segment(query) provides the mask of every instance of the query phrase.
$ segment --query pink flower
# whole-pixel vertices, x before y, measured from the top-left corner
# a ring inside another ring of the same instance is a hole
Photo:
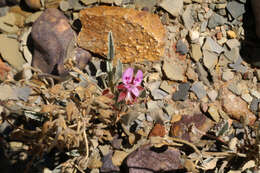
[[[127,68],[123,74],[122,79],[122,81],[124,82],[116,87],[120,90],[122,90],[122,93],[121,91],[118,98],[118,102],[119,102],[125,99],[127,103],[131,103],[135,101],[136,101],[136,99],[139,95],[141,90],[142,92],[143,88],[143,87],[140,86],[141,83],[143,78],[143,74],[141,70],[138,70],[134,78],[133,75],[134,71],[133,68]]]

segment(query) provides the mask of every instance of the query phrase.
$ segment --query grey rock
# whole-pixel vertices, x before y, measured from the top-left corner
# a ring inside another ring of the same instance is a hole
[[[174,26],[170,25],[172,26],[167,26],[167,29],[170,31],[168,32],[175,33],[176,33],[178,29],[178,26]]]
[[[219,26],[224,25],[227,21],[227,19],[220,15],[216,13],[213,13],[213,14],[210,18],[208,23],[208,27],[211,29],[213,29],[217,26]]]
[[[149,83],[147,87],[151,92],[154,90],[159,88],[161,82],[159,81],[154,81],[156,82]]]
[[[233,48],[240,47],[241,44],[240,43],[237,39],[229,39],[229,41],[228,39],[226,43],[227,45],[231,50]]]
[[[148,101],[146,105],[147,105],[147,109],[150,110],[157,110],[161,108],[159,107],[157,102],[152,100],[151,100],[149,101]]]
[[[182,29],[180,33],[181,33],[181,38],[185,38],[188,34],[188,30],[184,28],[185,29]]]
[[[218,14],[222,16],[226,16],[227,14],[225,9],[219,9],[217,12]]]
[[[240,55],[239,54],[239,49],[237,48],[233,48],[229,51],[224,52],[225,57],[230,61],[233,63],[235,63],[238,59]]]
[[[218,53],[216,54],[221,54],[219,53],[223,52],[223,48],[214,40],[210,37],[207,37],[205,42],[203,46],[203,49],[213,52]]]
[[[228,3],[226,9],[227,7],[228,12],[232,15],[233,18],[236,18],[244,14],[245,12],[245,5],[236,1],[232,1]]]
[[[207,19],[210,18],[213,14],[214,13],[212,9],[208,9],[210,10],[203,16]]]
[[[166,92],[169,93],[171,93],[172,89],[172,86],[167,83],[169,82],[165,81],[162,81],[161,85],[160,83],[160,89],[161,89]]]
[[[9,7],[0,7],[0,17],[5,16],[9,10]]]
[[[225,54],[221,54],[219,57],[218,65],[221,67],[227,67],[230,62],[224,55]]]
[[[241,96],[241,91],[239,90],[236,83],[234,82],[233,82],[228,85],[228,89],[234,94],[239,96],[240,94]]]
[[[172,99],[175,101],[183,101],[187,99],[188,97],[190,87],[190,83],[181,83],[180,85],[179,83],[178,89],[173,95]]]
[[[257,113],[258,109],[259,99],[258,99],[254,97],[249,107],[251,111],[255,114]]]
[[[203,21],[201,24],[200,30],[201,32],[205,32],[208,24],[208,21]]]
[[[191,29],[194,23],[194,20],[192,14],[192,5],[188,5],[182,16],[182,19],[184,23],[184,25],[188,30]]]
[[[207,77],[208,77],[208,73],[207,72],[202,65],[198,62],[197,61],[196,68],[196,72],[198,73],[199,79],[199,80],[204,82],[204,84],[207,84],[205,85],[210,86],[210,83]]]
[[[101,169],[100,167],[101,172],[113,172],[121,170],[118,168],[120,167],[115,166],[112,161],[112,152],[108,154],[103,157],[102,156],[102,160],[101,158],[103,164],[102,165]]]
[[[168,105],[163,108],[168,115],[169,116],[171,117],[175,112],[175,110],[173,106],[172,105]]]
[[[203,53],[203,62],[205,66],[206,67],[210,70],[212,70],[216,65],[218,61],[218,55],[216,53],[208,51],[209,50],[204,50]]]
[[[15,88],[16,96],[17,94],[18,98],[24,101],[27,101],[29,96],[30,96],[32,90],[30,89],[32,88],[27,87],[23,87],[21,88]]]
[[[198,82],[194,83],[190,89],[191,91],[195,93],[196,96],[200,99],[204,98],[206,95],[207,94],[203,84],[202,82]]]
[[[181,40],[179,40],[176,45],[176,51],[183,55],[185,55],[188,51],[188,49],[185,43]]]
[[[175,62],[169,61],[164,61],[163,66],[164,67],[162,67],[165,74],[168,79],[175,81],[184,81],[185,78],[184,73],[185,70],[184,69],[181,65]]]
[[[212,3],[210,3],[209,6],[210,9],[215,10],[216,6],[216,4]]]
[[[204,15],[200,13],[198,13],[198,18],[201,23],[204,19]]]
[[[241,65],[242,59],[240,55],[239,54],[237,61],[233,64],[229,64],[229,68],[230,67],[236,71],[241,73],[245,73],[247,71],[247,67],[243,65]]]
[[[223,82],[224,81],[228,81],[234,78],[234,73],[229,70],[228,71],[224,71],[222,75]]]
[[[182,9],[183,9],[183,0],[164,0],[158,5],[167,11],[172,15],[176,17],[180,14]]]
[[[168,94],[168,93],[158,88],[159,89],[155,89],[151,91],[151,94],[154,100],[159,100],[165,98]]]
[[[196,60],[196,62],[200,60],[202,56],[201,48],[199,44],[191,44],[191,57],[195,62]]]

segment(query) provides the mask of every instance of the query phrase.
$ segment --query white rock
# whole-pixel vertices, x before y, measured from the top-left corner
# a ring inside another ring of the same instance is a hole
[[[218,92],[215,90],[210,90],[207,94],[211,101],[215,101],[218,96]]]
[[[246,93],[247,94],[243,94],[242,93],[241,98],[248,103],[251,103],[253,99],[253,98],[250,94]]]
[[[258,91],[251,89],[250,91],[251,95],[255,96],[257,99],[260,99],[260,93]]]
[[[189,32],[189,36],[191,40],[192,43],[199,43],[199,39],[200,33],[198,31],[194,30],[190,30]]]
[[[234,78],[234,73],[229,70],[228,71],[224,71],[222,75],[222,79],[225,81],[228,81]]]

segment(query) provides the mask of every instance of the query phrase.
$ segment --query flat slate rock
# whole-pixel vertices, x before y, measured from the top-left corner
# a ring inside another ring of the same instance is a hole
[[[203,46],[203,49],[205,49],[209,51],[214,52],[218,54],[221,54],[219,53],[223,52],[223,48],[214,40],[210,37],[207,37],[205,42]]]
[[[90,51],[101,55],[106,57],[108,52],[107,39],[109,31],[112,31],[116,53],[115,51],[115,57],[120,59],[123,63],[138,62],[146,60],[152,61],[159,60],[164,53],[164,49],[166,32],[164,27],[161,22],[159,17],[146,11],[139,11],[132,9],[128,9],[119,7],[111,6],[96,6],[98,7],[88,8],[80,11],[79,15],[82,26],[81,31],[78,36],[78,45],[83,48]]]
[[[217,13],[213,13],[213,14],[210,18],[208,22],[208,26],[210,29],[214,29],[216,26],[220,26],[225,24],[227,21],[227,19],[222,16],[218,15]]]
[[[182,19],[184,23],[185,28],[189,30],[192,29],[193,26],[195,22],[193,18],[192,11],[193,6],[191,5],[187,6],[187,7],[182,16]]]
[[[144,145],[146,146],[142,146],[135,151],[133,152],[129,155],[128,156],[126,160],[126,165],[128,169],[129,173],[147,173],[160,172],[171,171],[176,170],[184,168],[183,167],[181,163],[180,153],[177,149],[170,147],[166,147],[165,149],[167,150],[163,151],[162,149],[157,149],[149,145]]]
[[[181,12],[183,8],[183,0],[164,0],[158,5],[161,7],[171,14],[171,15],[176,17],[179,16],[179,15]]]
[[[244,14],[245,12],[245,5],[236,1],[232,1],[228,3],[226,9],[227,7],[228,12],[232,15],[232,17],[236,19],[238,17]]]
[[[205,97],[206,95],[207,94],[205,88],[204,90],[204,86],[202,82],[198,82],[194,83],[190,89],[190,90],[194,92],[199,99],[201,99]]]
[[[173,95],[172,99],[175,101],[183,101],[187,99],[188,97],[190,86],[191,86],[190,83],[186,82],[188,83],[183,83],[179,84],[178,89]]]
[[[186,45],[182,40],[178,40],[178,41],[176,45],[176,51],[182,55],[185,55],[188,51],[188,49]]]

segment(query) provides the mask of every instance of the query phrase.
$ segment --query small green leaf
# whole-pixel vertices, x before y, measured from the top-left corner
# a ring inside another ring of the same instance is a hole
[[[108,35],[108,53],[107,57],[109,61],[112,61],[114,57],[114,45],[112,32],[110,31]]]
[[[118,81],[122,76],[122,70],[123,66],[121,61],[119,60],[121,59],[118,59],[117,64],[115,71],[115,75],[114,73],[115,77],[114,81],[115,79],[114,83],[117,83]]]

